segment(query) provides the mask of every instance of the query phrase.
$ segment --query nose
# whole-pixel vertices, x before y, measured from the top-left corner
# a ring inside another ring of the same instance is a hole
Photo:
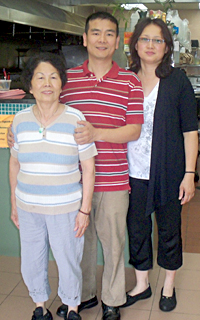
[[[148,47],[150,47],[150,48],[154,47],[154,44],[151,38],[150,41],[148,43]]]
[[[105,43],[106,41],[106,34],[102,32],[100,35],[99,40],[100,42]]]
[[[44,85],[47,86],[51,86],[51,79],[47,77],[46,77],[44,81]]]

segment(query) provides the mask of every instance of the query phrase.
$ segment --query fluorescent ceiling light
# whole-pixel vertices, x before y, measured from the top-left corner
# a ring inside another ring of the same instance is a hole
[[[141,4],[122,4],[121,7],[123,7],[127,10],[132,10],[133,8],[137,8],[144,11],[147,11],[148,9],[145,5]]]

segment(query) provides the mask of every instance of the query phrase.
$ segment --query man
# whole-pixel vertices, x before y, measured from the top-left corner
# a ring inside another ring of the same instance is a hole
[[[124,256],[125,234],[126,217],[128,206],[128,191],[129,187],[128,170],[126,155],[127,142],[138,139],[143,121],[143,95],[141,84],[136,75],[120,68],[112,59],[113,55],[119,44],[118,23],[114,17],[106,12],[97,12],[88,17],[86,21],[85,32],[83,36],[83,45],[88,49],[88,60],[81,66],[68,70],[67,74],[68,80],[61,94],[61,102],[66,103],[82,111],[88,121],[79,121],[75,134],[76,142],[80,144],[95,141],[98,153],[95,159],[96,171],[95,186],[90,224],[85,233],[85,246],[82,264],[83,279],[82,302],[78,311],[97,305],[96,288],[97,240],[97,234],[102,245],[104,258],[104,269],[102,281],[102,296],[103,320],[120,320],[119,306],[126,301]],[[57,311],[57,315],[64,316],[67,308],[63,305]]]
[[[143,93],[140,80],[131,72],[121,69],[112,59],[113,55],[119,44],[118,23],[114,17],[106,12],[97,12],[88,17],[86,21],[85,32],[83,36],[84,45],[88,51],[88,60],[82,65],[67,71],[68,80],[61,94],[61,101],[82,111],[88,121],[80,121],[75,132],[76,143],[82,144],[95,141],[98,153],[95,159],[96,172],[94,193],[90,220],[90,224],[85,233],[85,243],[82,264],[83,281],[82,300],[79,311],[96,306],[98,302],[96,295],[97,242],[97,235],[102,245],[104,260],[104,270],[102,280],[102,296],[103,320],[120,320],[119,306],[126,302],[124,254],[126,218],[128,207],[129,197],[128,193],[129,185],[127,154],[127,142],[138,139],[143,121]],[[56,314],[64,318],[67,313],[67,306],[61,305]]]

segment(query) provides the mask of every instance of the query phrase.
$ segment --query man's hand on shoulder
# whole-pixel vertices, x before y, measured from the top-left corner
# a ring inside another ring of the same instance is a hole
[[[95,141],[95,137],[97,129],[93,127],[93,126],[90,122],[86,121],[78,121],[77,124],[79,125],[75,130],[74,136],[76,143],[82,145],[82,144],[86,144],[91,143]]]

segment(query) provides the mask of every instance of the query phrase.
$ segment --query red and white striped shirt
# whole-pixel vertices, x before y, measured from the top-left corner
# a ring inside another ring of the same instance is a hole
[[[111,70],[98,81],[95,75],[89,71],[87,65],[89,61],[85,61],[83,65],[67,70],[67,82],[63,89],[60,97],[60,101],[80,110],[84,114],[86,118],[94,127],[99,128],[114,129],[130,124],[143,124],[143,92],[139,78],[133,72],[122,69],[114,62]],[[96,175],[94,192],[120,191],[129,189],[129,181],[127,155],[127,143],[111,143],[103,141],[95,141],[98,152],[98,154],[95,158]]]

